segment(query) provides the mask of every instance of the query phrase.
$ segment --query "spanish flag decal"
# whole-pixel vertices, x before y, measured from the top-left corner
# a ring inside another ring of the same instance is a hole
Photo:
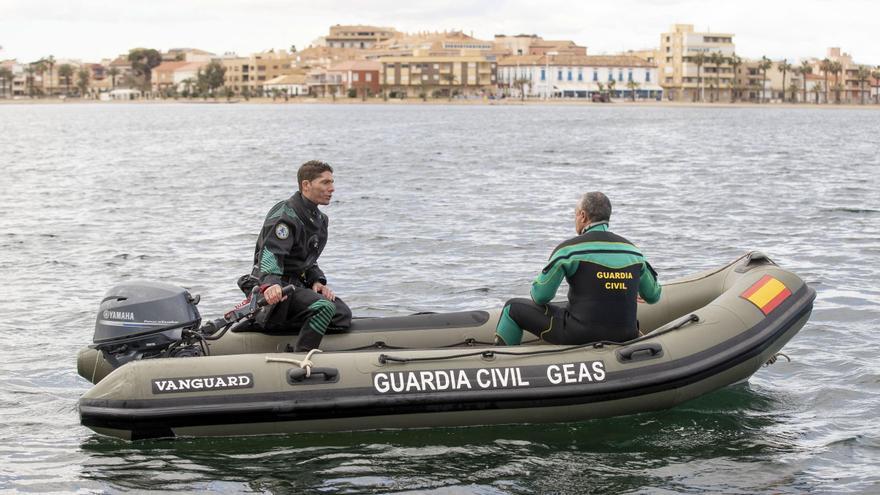
[[[779,280],[769,275],[766,275],[739,296],[748,300],[756,306],[766,315],[770,313],[791,295],[791,291]]]

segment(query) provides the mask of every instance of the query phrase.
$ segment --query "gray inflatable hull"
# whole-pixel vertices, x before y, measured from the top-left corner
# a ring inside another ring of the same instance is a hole
[[[282,351],[297,338],[251,332],[231,332],[211,344],[211,357],[140,360],[112,370],[100,354],[89,348],[79,353],[79,373],[97,384],[78,401],[82,424],[99,433],[126,439],[184,436],[219,436],[572,421],[636,413],[670,407],[750,377],[804,326],[811,313],[815,292],[794,274],[782,269],[758,253],[752,253],[724,267],[663,285],[662,299],[655,305],[639,304],[639,320],[646,335],[627,343],[599,343],[582,346],[555,346],[536,341],[515,347],[490,347],[499,310],[356,320],[350,333],[325,336],[321,353],[313,354],[309,377],[299,364],[306,356]]]

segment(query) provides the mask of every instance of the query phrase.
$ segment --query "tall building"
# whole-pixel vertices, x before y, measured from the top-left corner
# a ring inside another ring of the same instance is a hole
[[[832,73],[829,85],[832,101],[839,101],[843,103],[858,103],[869,98],[871,81],[870,72],[874,67],[870,65],[856,63],[851,54],[842,51],[840,47],[829,47],[826,53],[826,59],[840,64],[841,71],[836,74]],[[863,81],[859,74],[861,67],[867,70],[866,77]],[[817,60],[813,72],[822,73],[820,64]]]
[[[735,77],[730,60],[735,54],[734,35],[729,33],[695,32],[692,24],[677,24],[672,26],[671,31],[661,34],[660,50],[655,56],[660,70],[661,84],[665,90],[668,98],[679,101],[709,101],[707,95],[714,95],[722,101],[729,98],[735,83]],[[711,58],[714,53],[723,58],[719,61]]]

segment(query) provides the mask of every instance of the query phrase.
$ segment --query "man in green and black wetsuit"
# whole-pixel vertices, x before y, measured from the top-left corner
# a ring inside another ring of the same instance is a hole
[[[517,298],[505,303],[496,331],[497,338],[507,345],[520,345],[524,329],[545,341],[554,344],[573,345],[605,340],[619,342],[628,341],[638,336],[637,301],[639,294],[648,303],[655,303],[660,299],[661,287],[657,282],[656,273],[636,246],[607,229],[612,207],[608,199],[602,192],[591,192],[584,195],[575,210],[575,227],[579,235],[560,244],[553,252],[548,263],[531,285],[531,299]],[[569,284],[568,303],[564,305],[550,303],[564,277]]]
[[[318,347],[328,327],[343,329],[350,327],[351,310],[327,285],[327,280],[316,262],[328,239],[328,217],[318,209],[318,205],[329,205],[334,189],[333,169],[330,165],[319,161],[309,161],[302,165],[297,172],[299,191],[287,200],[278,203],[267,213],[255,250],[252,276],[264,287],[263,295],[270,306],[260,318],[267,332],[287,332],[299,329],[299,336],[293,349],[297,352],[304,352]],[[288,284],[296,286],[294,293],[285,299],[282,295],[282,286]]]

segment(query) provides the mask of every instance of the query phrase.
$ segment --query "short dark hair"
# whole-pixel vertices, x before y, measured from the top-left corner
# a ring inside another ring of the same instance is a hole
[[[302,181],[312,181],[319,177],[323,173],[327,171],[333,173],[332,167],[327,163],[317,160],[310,160],[301,165],[297,173],[297,183],[300,190],[302,190]]]
[[[611,216],[612,208],[610,201],[606,195],[601,192],[595,191],[586,193],[583,195],[579,203],[579,208],[585,212],[588,218],[591,223],[609,221]]]

